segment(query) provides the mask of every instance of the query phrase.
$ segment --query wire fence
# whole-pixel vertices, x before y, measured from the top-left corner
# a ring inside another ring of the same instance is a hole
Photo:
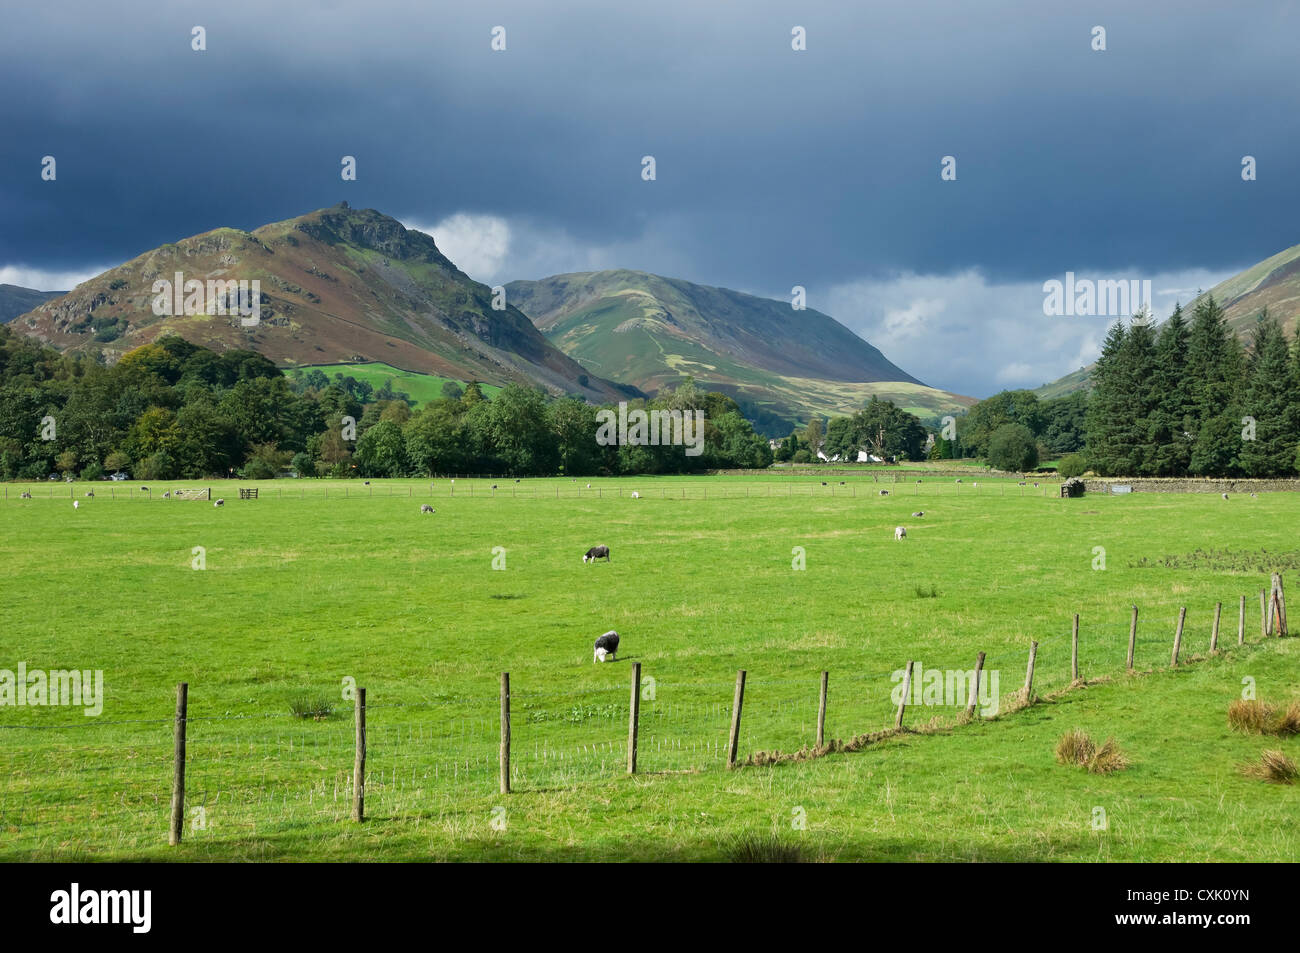
[[[254,503],[261,499],[330,501],[371,499],[592,500],[640,498],[666,500],[715,500],[805,498],[887,498],[892,496],[924,498],[981,497],[1059,497],[1060,480],[1018,482],[1004,478],[965,481],[940,478],[912,479],[910,474],[886,474],[838,480],[783,482],[768,480],[728,483],[705,479],[646,477],[642,482],[626,477],[603,483],[598,480],[440,478],[420,481],[290,480],[216,484],[202,481],[157,487],[120,483],[62,483],[0,486],[4,501],[57,500],[85,503],[157,502],[166,503],[199,502]],[[254,500],[240,500],[241,490],[256,489]]]
[[[352,702],[311,712],[253,710],[208,714],[198,685],[182,724],[173,718],[70,721],[68,712],[42,711],[61,722],[0,725],[9,771],[0,786],[0,827],[9,850],[32,854],[74,848],[129,851],[164,843],[169,832],[177,725],[184,731],[184,837],[246,837],[349,819],[353,810],[356,731]],[[454,825],[467,799],[498,797],[502,751],[501,699],[487,693],[389,703],[370,693],[365,708],[365,814]],[[733,719],[734,682],[689,680],[628,667],[621,670],[640,674],[635,735],[638,774],[722,771],[729,768],[733,726],[739,761],[759,752],[794,752],[816,744],[822,672],[797,677],[747,673],[739,726]],[[633,684],[553,690],[518,672],[508,694],[509,778],[511,791],[555,791],[620,777],[628,772]],[[844,739],[892,728],[904,703],[906,723],[916,728],[938,717],[948,725],[970,705],[976,659],[936,650],[913,662],[910,691],[904,695],[907,659],[892,671],[828,673],[825,739]],[[1009,712],[1023,703],[1030,639],[1018,639],[986,648],[974,707],[984,717]],[[1132,618],[1080,619],[1077,644],[1078,674],[1084,680],[1120,674],[1127,669]],[[1030,698],[1069,688],[1075,678],[1073,625],[1066,619],[1060,630],[1038,639]],[[1180,616],[1161,613],[1139,618],[1132,669],[1168,668]],[[1213,607],[1186,614],[1181,631],[1182,663],[1210,653]],[[1238,647],[1239,604],[1224,605],[1217,648],[1223,653]],[[1248,613],[1239,637],[1256,645],[1267,635],[1269,622]],[[1286,635],[1284,604],[1278,579],[1279,614],[1273,634]]]

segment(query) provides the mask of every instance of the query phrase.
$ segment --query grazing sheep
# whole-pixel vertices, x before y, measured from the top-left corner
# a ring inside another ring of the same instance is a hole
[[[954,482],[958,484],[962,483],[962,479],[961,478],[957,478]]]
[[[826,486],[829,484],[825,481],[822,481],[821,484],[822,486]]]
[[[924,511],[919,511],[911,513],[911,516],[919,518],[924,517],[925,514]]]
[[[1225,500],[1225,501],[1229,499],[1228,494],[1225,492],[1221,494],[1222,499]]]
[[[163,493],[162,498],[165,499],[170,499],[171,497],[171,493],[172,492],[168,491]]]
[[[93,498],[95,494],[93,490],[89,491],[87,491],[85,495],[88,498]],[[1226,499],[1226,495],[1225,493],[1225,497]]]
[[[426,513],[431,514],[435,513],[435,509],[431,505],[427,504],[422,504],[420,511],[422,514]]]
[[[1257,494],[1252,492],[1250,495],[1250,498],[1255,499],[1253,498],[1257,498]]]
[[[620,640],[618,633],[614,630],[610,630],[601,636],[595,641],[593,662],[604,662],[607,657],[615,659]]]
[[[633,491],[631,495],[632,500],[633,499],[639,499],[640,495],[638,491]]]
[[[587,490],[591,488],[591,484],[587,482],[586,486]]]
[[[141,491],[144,492],[148,492],[149,488],[146,486],[141,486]]]
[[[906,536],[906,532],[905,528],[901,526],[896,526],[894,533],[894,537],[896,541],[904,539]]]
[[[25,491],[21,493],[20,498],[27,499],[31,499],[33,494]]]
[[[878,494],[882,497],[887,496],[889,495],[889,491],[885,490],[880,490]]]
[[[214,507],[220,507],[224,505],[224,498],[219,498],[213,502]]]
[[[594,563],[596,559],[603,558],[608,562],[610,559],[610,551],[608,546],[604,545],[597,545],[589,549],[583,557],[584,564],[589,561]]]
[[[79,501],[74,500],[73,504],[75,510],[79,508]]]

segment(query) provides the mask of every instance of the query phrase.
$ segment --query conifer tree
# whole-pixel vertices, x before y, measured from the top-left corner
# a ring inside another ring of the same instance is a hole
[[[1152,445],[1151,472],[1157,476],[1179,476],[1187,473],[1190,462],[1191,440],[1187,435],[1192,426],[1190,419],[1194,413],[1187,368],[1188,326],[1180,304],[1176,304],[1171,316],[1161,329],[1156,348],[1156,405],[1152,412],[1149,430]]]
[[[1253,332],[1247,383],[1241,404],[1242,413],[1247,416],[1242,422],[1240,464],[1242,474],[1252,477],[1291,475],[1295,470],[1300,424],[1300,396],[1291,357],[1281,326],[1264,311]]]
[[[1121,472],[1123,467],[1119,442],[1119,431],[1123,425],[1122,410],[1124,402],[1119,363],[1126,334],[1123,323],[1117,320],[1108,332],[1093,372],[1094,387],[1086,416],[1086,457],[1091,468],[1101,475],[1113,475]]]

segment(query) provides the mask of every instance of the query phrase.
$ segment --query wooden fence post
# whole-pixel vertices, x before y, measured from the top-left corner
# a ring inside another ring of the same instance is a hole
[[[974,715],[979,695],[979,689],[983,666],[985,659],[985,653],[982,651],[978,653],[973,682],[972,694],[968,701],[966,713],[969,718]]]
[[[1215,608],[1215,612],[1212,630],[1210,649],[1211,653],[1217,652],[1218,644],[1222,603],[1217,601]]]
[[[627,770],[628,774],[636,774],[637,751],[641,672],[641,662],[633,662],[632,669],[628,747]]]
[[[819,749],[824,745],[824,732],[827,707],[828,685],[828,671],[823,670],[821,674],[819,703],[816,738],[816,745]]]
[[[366,757],[366,689],[358,686],[355,690],[355,747],[353,781],[353,821],[360,823],[364,820],[365,763]]]
[[[174,731],[174,769],[169,838],[169,845],[174,846],[178,845],[182,838],[184,814],[186,747],[187,701],[188,683],[178,683],[177,692]]]
[[[1271,633],[1279,637],[1287,635],[1284,595],[1282,587],[1281,574],[1274,572],[1271,577],[1269,625]]]
[[[1026,676],[1023,692],[1023,700],[1026,705],[1031,704],[1032,694],[1032,686],[1038,642],[1031,640],[1031,647],[1029,652]]]
[[[1246,604],[1246,595],[1240,596],[1238,636],[1238,645],[1244,645]]]
[[[510,703],[509,672],[501,672],[500,677],[500,718],[499,781],[500,793],[505,794],[510,793],[510,746],[511,742],[510,721]]]
[[[1073,617],[1072,630],[1071,675],[1071,684],[1075,683],[1079,681],[1078,649],[1079,637],[1079,616],[1076,612]]]
[[[1180,607],[1179,615],[1176,629],[1171,658],[1171,666],[1178,666],[1181,644],[1186,612],[1186,607]]]
[[[1277,591],[1280,613],[1280,636],[1289,636],[1289,630],[1287,622],[1284,587],[1282,575],[1279,571],[1277,575]]]
[[[1126,665],[1126,669],[1131,672],[1134,666],[1135,649],[1138,615],[1138,607],[1133,604],[1132,609],[1128,647]]]
[[[737,758],[746,671],[742,669],[738,671],[733,698],[732,716],[729,737],[727,764],[728,769],[734,768]]]
[[[914,661],[909,660],[906,667],[902,693],[896,715],[894,729],[901,729],[903,725],[904,715],[912,680]]]
[[[1261,637],[1266,639],[1269,634],[1268,615],[1266,595],[1265,590],[1261,589],[1260,594],[1261,624]]]

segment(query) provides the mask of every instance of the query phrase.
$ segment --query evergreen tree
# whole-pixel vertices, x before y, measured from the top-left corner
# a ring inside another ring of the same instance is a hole
[[[1300,396],[1285,337],[1279,324],[1264,311],[1253,333],[1248,379],[1240,409],[1250,418],[1242,420],[1240,467],[1244,476],[1259,477],[1291,475],[1295,469],[1300,418]]]
[[[1208,476],[1230,475],[1236,470],[1239,448],[1240,414],[1236,403],[1244,374],[1244,356],[1239,342],[1228,325],[1223,309],[1207,294],[1196,303],[1189,333],[1187,365],[1192,404],[1194,408],[1194,439],[1190,463],[1190,472]]]
[[[1148,311],[1144,310],[1134,316],[1119,354],[1120,408],[1121,415],[1116,434],[1121,457],[1125,462],[1124,475],[1150,475],[1154,468],[1151,436],[1152,420],[1157,403],[1155,334]]]
[[[1126,337],[1125,327],[1121,321],[1116,321],[1109,330],[1093,372],[1094,387],[1086,418],[1087,443],[1086,456],[1090,467],[1102,476],[1122,474],[1128,461],[1123,459],[1121,432],[1126,423],[1122,415],[1125,401],[1121,377],[1120,356]]]
[[[1152,444],[1152,473],[1157,476],[1179,476],[1188,473],[1192,444],[1189,435],[1194,408],[1191,397],[1190,379],[1187,370],[1188,326],[1180,304],[1176,304],[1172,314],[1161,330],[1156,349],[1156,405],[1152,412],[1149,433]]]

